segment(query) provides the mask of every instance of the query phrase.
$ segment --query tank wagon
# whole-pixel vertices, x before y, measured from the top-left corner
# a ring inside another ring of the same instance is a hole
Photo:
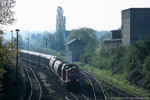
[[[20,50],[20,56],[23,61],[25,61],[40,65],[41,66],[45,67],[56,75],[57,75],[57,76],[65,86],[69,89],[78,89],[80,87],[79,76],[79,69],[77,65],[68,63],[68,62],[63,61],[63,60],[58,58],[58,57],[51,55],[44,54],[30,51],[24,50]]]

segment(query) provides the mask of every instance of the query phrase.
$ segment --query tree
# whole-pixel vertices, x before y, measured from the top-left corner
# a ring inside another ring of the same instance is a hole
[[[86,44],[89,42],[92,42],[96,44],[98,43],[95,33],[95,30],[94,30],[90,28],[78,28],[80,29],[76,29],[72,30],[70,35],[68,36],[67,41],[69,41],[75,38],[81,41]]]
[[[55,35],[50,33],[49,35],[48,33],[48,44],[51,49],[56,50],[56,47],[57,43],[56,45]]]
[[[65,33],[66,29],[65,25],[66,23],[66,19],[64,15],[63,17],[63,9],[59,6],[58,5],[57,12],[56,25],[56,36],[57,46],[57,50],[60,51],[65,49],[64,42],[65,44]]]
[[[11,10],[12,7],[13,9],[15,2],[14,0],[0,0],[0,24],[1,26],[4,25],[10,24],[14,22],[14,16],[13,18],[14,12],[12,11]]]
[[[12,72],[12,67],[11,67],[13,64],[12,60],[14,60],[10,58],[10,55],[14,56],[12,55],[15,53],[11,53],[10,50],[10,48],[13,46],[9,46],[7,47],[2,44],[3,40],[2,35],[4,34],[2,29],[3,25],[5,25],[12,24],[14,21],[14,16],[13,18],[14,13],[11,9],[13,6],[14,8],[15,1],[13,0],[0,0],[0,52],[1,50],[0,55],[0,99],[2,99],[2,90],[6,91],[7,89],[7,92],[9,88],[7,87],[6,88],[4,87],[9,85],[3,84],[6,83],[8,84],[13,81],[11,81],[7,78],[7,82],[5,81],[6,77],[9,77],[8,75],[12,76],[15,74],[11,74],[15,72],[13,70]]]
[[[89,28],[79,28],[81,29],[76,29],[72,30],[70,35],[68,36],[67,41],[69,41],[73,39],[77,39],[84,43],[85,45],[84,49],[84,53],[81,57],[81,60],[87,63],[88,61],[89,63],[90,57],[91,56],[95,53],[95,49],[98,43],[98,41],[96,37],[95,32],[93,29]]]

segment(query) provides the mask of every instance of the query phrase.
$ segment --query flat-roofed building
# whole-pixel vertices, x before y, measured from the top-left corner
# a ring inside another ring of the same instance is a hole
[[[124,45],[130,45],[136,42],[141,38],[148,37],[150,36],[150,8],[131,8],[129,9],[123,10],[122,13],[122,41]]]
[[[121,30],[112,30],[111,33],[111,39],[121,39]]]
[[[105,40],[103,41],[104,45],[108,46],[111,50],[111,48],[116,48],[120,46],[122,43],[121,34],[121,30],[112,30],[111,33],[111,39]]]

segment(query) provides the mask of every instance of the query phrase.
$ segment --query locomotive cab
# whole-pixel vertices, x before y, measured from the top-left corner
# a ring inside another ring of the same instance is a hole
[[[68,82],[73,81],[71,82],[75,81],[79,81],[79,69],[77,65],[68,64],[64,64],[62,68],[61,69],[61,80],[65,81],[63,82]]]
[[[65,86],[69,89],[74,90],[78,90],[80,86],[79,75],[79,69],[77,65],[74,65],[70,64],[70,68],[69,66],[66,70],[65,68],[65,73],[64,71],[65,75],[64,78],[65,76],[65,80],[62,80],[65,82]]]
[[[66,82],[78,82],[79,80],[79,70],[77,66],[73,65],[72,67],[66,70]]]

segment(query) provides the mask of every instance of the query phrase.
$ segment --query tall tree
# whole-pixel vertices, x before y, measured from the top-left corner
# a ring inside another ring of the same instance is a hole
[[[14,52],[13,52],[9,49],[13,46],[7,46],[7,47],[2,44],[3,40],[2,35],[4,34],[3,31],[3,25],[5,25],[13,23],[14,19],[13,15],[14,13],[11,9],[13,6],[14,8],[15,1],[13,0],[0,0],[0,52],[1,50],[0,55],[0,99],[2,100],[2,99],[4,100],[4,98],[2,98],[2,96],[6,98],[5,99],[10,96],[9,94],[10,90],[11,90],[9,86],[13,87],[11,83],[15,82],[13,80],[13,79],[15,75],[14,73],[15,73],[14,69],[13,65],[14,67],[14,61],[13,63],[14,59],[13,60],[14,56]],[[7,94],[6,92],[7,90]]]
[[[15,3],[15,1],[13,0],[0,0],[0,26],[10,24],[14,21],[14,16],[13,18],[14,12],[10,9],[14,7]]]
[[[63,17],[63,9],[59,6],[58,5],[57,12],[56,25],[56,40],[58,45],[57,48],[58,46],[57,50],[60,51],[65,49],[64,43],[65,43],[66,38],[65,33],[66,29],[65,25],[66,23],[66,19],[64,15]]]

